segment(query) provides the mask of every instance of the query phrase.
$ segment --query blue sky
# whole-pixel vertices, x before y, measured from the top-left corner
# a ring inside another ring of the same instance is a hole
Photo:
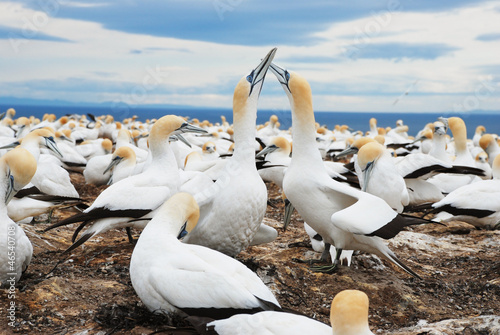
[[[94,103],[109,102],[125,104],[162,104],[230,108],[234,86],[241,77],[247,74],[272,47],[278,47],[275,63],[306,76],[312,86],[315,109],[319,111],[468,112],[475,110],[500,110],[500,3],[496,1],[420,1],[414,0],[302,1],[272,2],[265,0],[175,0],[168,1],[134,0],[102,0],[90,1],[37,0],[33,1],[0,1],[0,99],[14,98]],[[264,109],[288,109],[288,102],[276,79],[270,75],[266,80],[259,104]]]

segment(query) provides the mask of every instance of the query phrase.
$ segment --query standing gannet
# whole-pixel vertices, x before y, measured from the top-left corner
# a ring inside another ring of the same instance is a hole
[[[3,155],[0,159],[0,262],[0,287],[7,285],[15,285],[31,261],[33,250],[31,243],[21,228],[8,217],[7,210],[7,205],[17,191],[21,190],[24,186],[28,184],[35,173],[36,169],[36,161],[32,154],[25,149],[21,148],[16,148]]]
[[[493,179],[489,180],[483,180],[460,187],[450,193],[440,201],[433,204],[433,210],[429,213],[437,213],[436,221],[447,222],[456,220],[467,222],[479,228],[496,229],[500,228],[500,156],[496,156],[492,168]]]
[[[217,251],[201,246],[182,243],[177,238],[185,231],[190,232],[195,227],[200,215],[198,206],[192,195],[180,191],[164,203],[142,232],[132,254],[130,265],[130,276],[133,287],[141,300],[149,310],[158,313],[176,313],[208,317],[215,319],[226,318],[238,313],[253,313],[265,310],[279,310],[280,306],[273,294],[254,272],[238,261]]]
[[[399,174],[393,158],[388,150],[382,145],[377,142],[370,142],[361,147],[357,157],[359,166],[363,174],[363,178],[360,181],[360,185],[363,191],[377,196],[385,200],[389,206],[397,212],[402,213],[404,208],[409,202],[409,195],[403,177]]]
[[[333,271],[336,267],[342,249],[359,250],[376,254],[389,260],[417,278],[420,277],[396,258],[394,253],[388,248],[383,239],[392,238],[407,225],[424,223],[413,217],[404,216],[391,209],[384,200],[372,195],[333,180],[327,173],[316,145],[315,134],[315,122],[312,104],[312,94],[309,84],[303,77],[272,64],[269,68],[277,77],[289,99],[292,113],[293,153],[290,165],[286,171],[283,183],[284,193],[304,220],[323,237],[325,242],[337,247],[337,255],[334,265],[317,270]]]
[[[259,65],[248,75],[242,78],[237,85],[234,92],[233,103],[234,153],[225,166],[225,170],[213,186],[199,193],[195,197],[201,208],[201,219],[195,230],[184,239],[185,243],[202,245],[222,252],[231,256],[235,256],[242,250],[249,246],[260,227],[267,208],[267,188],[256,170],[254,145],[256,130],[257,104],[267,70],[277,50],[275,47],[270,51]],[[268,240],[275,238],[277,234],[273,228]],[[264,226],[263,231],[271,230]],[[259,241],[266,241],[260,236]]]
[[[484,126],[480,125],[476,127],[476,129],[473,138],[472,137],[473,145],[476,147],[480,147],[479,142],[481,138],[485,133],[486,132],[486,128]]]
[[[145,220],[140,221],[136,220],[159,208],[161,204],[173,194],[177,192],[180,185],[180,178],[175,157],[168,143],[169,136],[186,132],[199,132],[206,133],[203,129],[190,125],[181,118],[174,115],[167,115],[157,120],[150,131],[150,152],[152,159],[147,168],[141,173],[122,180],[112,185],[106,189],[97,197],[92,205],[82,212],[48,227],[45,231],[64,225],[77,222],[83,222],[76,230],[72,240],[75,240],[79,231],[89,222],[93,222],[92,226],[85,231],[82,236],[66,250],[70,251],[82,244],[94,235],[107,231],[114,228],[129,227],[143,228],[147,224]]]

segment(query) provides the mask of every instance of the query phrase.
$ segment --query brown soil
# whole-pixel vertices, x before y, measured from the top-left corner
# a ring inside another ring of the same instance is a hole
[[[333,275],[312,272],[307,265],[294,262],[292,258],[318,258],[319,254],[313,252],[299,216],[294,214],[290,228],[284,233],[281,229],[283,206],[277,187],[268,185],[270,200],[277,208],[268,207],[266,223],[279,229],[279,239],[267,245],[251,247],[236,257],[258,274],[273,291],[282,306],[300,311],[318,320],[328,323],[330,303],[335,294],[345,289],[361,289],[370,297],[370,325],[373,332],[389,333],[414,325],[420,320],[432,322],[448,319],[465,319],[482,315],[500,315],[500,290],[499,231],[483,231],[461,222],[454,222],[443,226],[431,224],[407,229],[388,243],[401,260],[421,276],[423,280],[415,279],[391,264],[372,255],[356,253],[351,267],[343,266]],[[110,231],[89,241],[68,255],[61,253],[69,246],[75,226],[65,227],[42,233],[47,224],[23,225],[34,247],[32,262],[17,288],[15,302],[17,306],[15,327],[2,326],[0,332],[28,334],[72,334],[88,331],[82,334],[144,334],[158,333],[168,334],[172,327],[186,327],[186,323],[177,317],[155,316],[146,310],[131,286],[128,269],[133,248],[123,230]],[[72,173],[72,179],[81,195],[89,204],[104,189],[86,185],[81,175]],[[73,210],[63,209],[55,211],[54,221],[74,214]],[[9,302],[6,292],[0,297],[0,304],[7,307]],[[467,334],[489,334],[488,330],[477,329]],[[0,320],[6,320],[6,311],[3,307],[0,311]]]

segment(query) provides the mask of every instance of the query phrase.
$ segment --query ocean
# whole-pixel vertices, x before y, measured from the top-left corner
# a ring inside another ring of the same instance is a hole
[[[326,125],[329,129],[333,129],[335,125],[347,125],[354,130],[369,131],[369,118],[376,117],[378,127],[395,127],[397,120],[401,119],[409,128],[408,134],[414,136],[428,123],[436,121],[441,116],[445,117],[458,116],[465,120],[467,127],[468,139],[473,137],[477,125],[483,125],[488,133],[500,134],[500,112],[492,113],[473,112],[463,113],[422,113],[364,112],[316,112],[315,117],[317,122],[322,125]],[[85,114],[90,113],[96,116],[111,114],[117,122],[136,114],[141,121],[160,117],[169,114],[174,114],[202,120],[207,120],[213,123],[221,121],[220,115],[224,115],[228,122],[232,123],[232,109],[175,108],[171,107],[165,108],[144,106],[120,108],[115,108],[104,106],[44,106],[22,105],[0,105],[0,111],[3,112],[8,108],[12,107],[16,109],[16,117],[32,115],[41,119],[45,113],[52,113],[59,117],[68,114]],[[270,116],[274,114],[278,116],[281,129],[288,129],[291,125],[291,114],[289,110],[258,110],[257,123],[261,124],[269,120]]]

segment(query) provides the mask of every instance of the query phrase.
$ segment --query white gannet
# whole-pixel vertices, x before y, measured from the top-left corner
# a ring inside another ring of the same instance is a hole
[[[35,173],[36,169],[36,161],[32,154],[22,148],[16,148],[3,155],[0,159],[0,234],[2,237],[0,240],[0,287],[7,285],[15,285],[31,261],[33,250],[31,243],[20,226],[19,226],[10,219],[7,213],[7,205],[17,191],[21,190],[24,186],[28,184]]]
[[[465,185],[456,189],[450,193],[440,201],[433,204],[433,210],[429,213],[437,213],[437,220],[441,222],[447,222],[455,220],[467,222],[479,228],[494,229],[500,228],[500,156],[497,156],[493,162],[492,173],[495,179],[487,180],[483,180],[470,184]],[[449,213],[448,215],[441,213],[443,212]]]
[[[485,133],[486,132],[486,128],[484,126],[480,125],[476,127],[476,129],[473,138],[472,137],[473,145],[476,147],[480,147],[479,142],[481,138]]]
[[[285,168],[286,169],[290,163],[291,143],[284,137],[278,136],[271,139],[269,145],[257,154],[256,158],[264,157],[264,161],[262,163],[257,160],[259,174],[264,181],[272,182],[278,186],[281,190]]]
[[[125,227],[133,227],[142,228],[146,225],[147,221],[136,220],[155,210],[167,199],[173,194],[177,192],[180,185],[180,178],[175,157],[168,144],[169,136],[185,132],[206,132],[200,128],[192,126],[176,115],[167,115],[156,121],[151,130],[150,137],[150,151],[152,158],[151,164],[140,174],[131,176],[116,183],[107,188],[97,197],[92,205],[82,212],[48,227],[45,231],[64,225],[77,222],[83,222],[76,230],[72,240],[75,240],[79,231],[89,222],[93,222],[92,226],[85,231],[80,238],[65,251],[70,251],[82,244],[94,235],[116,228]]]
[[[284,191],[287,197],[304,220],[323,237],[325,242],[337,247],[337,255],[334,265],[323,269],[329,272],[335,269],[342,249],[358,250],[373,253],[389,260],[417,278],[419,276],[397,259],[394,253],[388,248],[383,239],[392,238],[407,225],[423,223],[414,217],[404,216],[391,209],[384,200],[370,194],[335,181],[328,176],[316,144],[314,113],[312,106],[312,95],[310,87],[307,81],[296,73],[291,73],[273,64],[269,67],[281,84],[290,101],[292,114],[293,150],[291,163],[285,174],[283,182]]]
[[[393,158],[388,150],[384,146],[377,142],[370,142],[361,147],[357,154],[358,163],[363,174],[363,178],[360,181],[362,190],[377,196],[385,200],[390,207],[399,213],[403,212],[404,207],[408,205],[409,201],[409,195],[403,177],[399,174]]]
[[[198,193],[195,197],[201,208],[201,216],[199,225],[184,239],[184,243],[197,244],[209,247],[234,257],[242,250],[249,246],[261,224],[267,208],[267,189],[256,168],[255,161],[255,130],[258,100],[267,70],[276,52],[276,47],[270,51],[259,65],[248,75],[242,78],[236,86],[233,99],[234,154],[228,161],[222,174],[216,182],[209,188]],[[275,238],[277,233],[265,226],[261,232],[270,231],[269,240]],[[266,241],[261,234],[259,241]]]
[[[112,155],[111,161],[103,172],[105,174],[112,169],[111,175],[108,184],[111,185],[115,183],[132,175],[134,171],[136,164],[136,156],[135,151],[128,146],[122,146],[115,150],[115,151]]]
[[[267,311],[254,314],[239,314],[227,319],[209,322],[204,328],[198,328],[201,334],[233,335],[234,334],[257,335],[300,335],[304,334],[327,335],[373,335],[369,328],[368,321],[368,316],[369,300],[367,296],[364,292],[356,290],[345,290],[338,293],[332,301],[330,315],[331,327],[315,320],[304,316],[288,313],[271,311]]]
[[[181,192],[174,195],[164,203],[142,232],[132,254],[130,266],[130,278],[135,291],[149,310],[158,313],[176,313],[208,317],[215,319],[226,318],[239,313],[253,313],[265,310],[280,310],[280,305],[272,293],[254,272],[238,261],[217,251],[202,246],[183,243],[176,238],[185,230],[189,233],[196,225],[200,214],[198,206],[193,197],[187,193]]]
[[[481,138],[479,142],[480,146],[488,155],[488,156],[490,164],[491,166],[496,156],[500,155],[500,146],[497,141],[495,137],[491,134],[486,134],[481,137]]]
[[[489,159],[487,153],[483,151],[481,151],[476,155],[475,160],[475,166],[480,169],[484,170],[485,174],[482,178],[483,179],[487,180],[492,178],[492,172],[491,167],[489,163]]]

